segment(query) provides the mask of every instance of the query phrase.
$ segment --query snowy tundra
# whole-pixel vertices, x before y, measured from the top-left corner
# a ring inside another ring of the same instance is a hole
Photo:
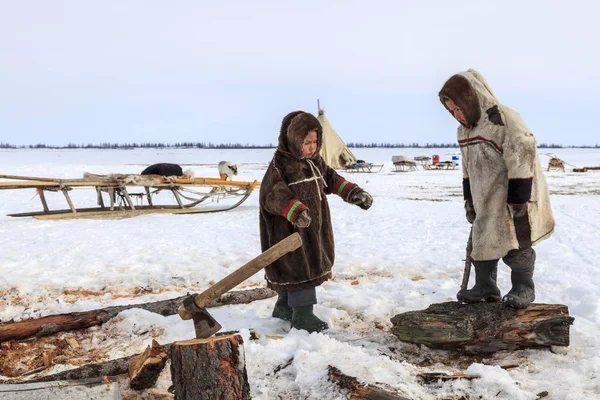
[[[334,279],[318,287],[316,313],[332,327],[319,335],[290,329],[289,323],[270,317],[275,298],[210,310],[226,331],[239,330],[244,339],[248,375],[253,399],[345,399],[348,395],[327,380],[327,365],[334,365],[344,373],[412,399],[535,399],[544,391],[549,399],[600,399],[600,215],[600,173],[547,172],[556,225],[556,234],[536,247],[538,258],[535,272],[536,302],[565,304],[574,318],[570,347],[497,353],[488,357],[470,358],[402,343],[389,332],[391,317],[399,313],[426,308],[429,304],[454,300],[460,285],[469,227],[464,217],[460,170],[395,172],[390,158],[395,155],[440,155],[441,160],[449,160],[459,149],[354,149],[358,158],[385,165],[381,173],[341,173],[374,195],[373,207],[367,212],[344,204],[335,196],[329,196],[336,244]],[[179,215],[150,215],[127,219],[91,219],[52,221],[7,217],[9,213],[42,210],[34,190],[0,191],[0,318],[2,322],[111,306],[162,300],[202,290],[261,253],[258,232],[258,192],[235,210],[211,214]],[[79,179],[84,173],[137,173],[146,165],[162,162],[177,163],[201,176],[217,177],[218,161],[231,158],[240,168],[236,181],[261,179],[274,150],[201,150],[197,149],[83,150],[1,150],[0,174]],[[154,338],[161,344],[194,337],[193,324],[175,315],[166,317],[133,308],[99,327],[71,333],[79,342],[81,363],[116,358],[141,352]],[[551,151],[563,160],[578,166],[600,165],[600,150],[567,149]],[[478,373],[482,378],[423,384],[417,379],[418,372]],[[155,387],[139,394],[144,398],[169,398],[170,374],[166,367]],[[71,192],[74,203],[95,206],[95,192],[83,189]],[[498,281],[503,294],[510,289],[510,269],[500,263]],[[259,272],[239,287],[246,288],[264,286],[263,274]],[[47,197],[51,208],[66,207],[62,195],[50,193]],[[58,372],[74,366],[57,363],[44,373]],[[257,341],[248,340],[250,327],[262,336]],[[125,378],[120,384],[124,395],[129,392]],[[546,150],[540,149],[541,161],[547,163]]]

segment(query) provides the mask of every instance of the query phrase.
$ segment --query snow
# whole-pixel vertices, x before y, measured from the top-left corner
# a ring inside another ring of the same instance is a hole
[[[600,254],[600,173],[547,172],[557,229],[553,236],[536,247],[536,302],[566,304],[574,319],[570,347],[498,353],[475,360],[400,342],[389,332],[390,318],[399,313],[427,308],[430,304],[454,300],[461,281],[469,227],[464,217],[460,170],[395,172],[391,160],[393,155],[411,156],[439,154],[442,161],[459,154],[459,149],[353,149],[359,158],[375,163],[386,163],[381,173],[340,173],[372,193],[375,205],[366,212],[329,195],[336,245],[334,279],[318,287],[315,313],[330,324],[330,331],[310,335],[270,316],[275,299],[211,309],[211,313],[223,326],[224,331],[239,330],[244,339],[248,375],[254,399],[342,399],[348,396],[327,380],[327,365],[332,365],[363,382],[375,384],[413,399],[460,398],[536,399],[539,392],[549,392],[548,399],[600,399],[600,345],[596,335],[600,326],[600,282],[598,266]],[[183,215],[150,215],[124,219],[89,219],[45,221],[5,216],[9,214],[42,209],[33,189],[0,191],[0,321],[19,320],[46,315],[173,298],[204,289],[259,254],[258,191],[236,209],[222,213]],[[156,149],[114,150],[59,150],[1,149],[0,174],[79,179],[83,173],[138,173],[150,163],[173,162],[194,170],[196,176],[218,177],[217,162],[227,159],[239,165],[238,181],[261,180],[273,149],[248,150]],[[141,352],[155,338],[160,344],[194,338],[193,324],[176,315],[167,317],[132,308],[101,326],[88,329],[93,334],[81,346],[105,350],[111,359]],[[550,152],[578,167],[600,165],[600,149],[558,149]],[[480,379],[447,381],[423,386],[416,378],[418,372],[433,372],[480,374]],[[75,203],[81,206],[95,206],[95,192],[77,188],[70,193]],[[500,263],[498,277],[503,294],[511,288],[509,268]],[[259,272],[239,287],[244,288],[264,286],[263,274]],[[48,193],[50,208],[67,206],[61,194]],[[156,386],[165,393],[171,379],[167,367]],[[540,149],[542,164],[547,164],[549,150]],[[250,340],[250,328],[259,333],[260,340]],[[426,358],[432,361],[430,366],[416,366]],[[499,367],[511,364],[519,366],[506,370]],[[67,369],[56,365],[51,372]]]

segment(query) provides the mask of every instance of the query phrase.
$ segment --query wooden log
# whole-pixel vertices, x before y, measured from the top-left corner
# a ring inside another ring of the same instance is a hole
[[[131,358],[129,366],[129,371],[130,387],[135,390],[142,390],[152,387],[156,382],[160,374],[165,367],[168,355],[156,340],[153,340],[151,346],[149,345],[143,353]]]
[[[242,337],[237,334],[176,342],[171,346],[171,373],[175,396],[175,400],[197,400],[230,399],[244,400],[251,398],[246,369]]]
[[[488,353],[503,350],[515,350],[529,348],[546,348],[552,346],[569,346],[569,327],[575,319],[569,316],[567,306],[558,304],[531,304],[527,309],[517,309],[506,307],[499,303],[462,304],[458,302],[432,304],[427,310],[408,312],[392,317],[392,333],[402,341],[425,345],[431,348],[462,351],[471,354]]]
[[[462,379],[471,380],[480,378],[480,375],[459,373],[454,374],[450,374],[433,372],[424,372],[419,374],[416,376],[425,383],[432,383],[440,381],[444,381]]]
[[[350,391],[350,400],[410,400],[406,397],[403,397],[391,392],[372,386],[362,384],[354,377],[343,374],[338,368],[332,366],[328,366],[328,377],[330,381],[337,384],[341,387]]]
[[[33,337],[47,336],[58,332],[82,329],[100,325],[114,317],[124,310],[135,308],[144,309],[165,316],[176,314],[179,306],[188,295],[172,299],[148,303],[124,305],[89,311],[54,315],[24,321],[4,323],[0,324],[0,342],[11,340],[18,340]],[[226,293],[212,301],[207,307],[247,303],[257,300],[262,300],[275,296],[277,293],[267,288],[257,288]]]
[[[25,381],[18,379],[11,379],[10,383],[20,384],[23,383],[60,381],[67,380],[93,379],[105,377],[114,377],[128,373],[131,361],[135,357],[139,357],[142,353],[98,363],[89,364],[76,368],[50,375],[35,377]],[[163,352],[169,354],[172,343],[161,345]]]

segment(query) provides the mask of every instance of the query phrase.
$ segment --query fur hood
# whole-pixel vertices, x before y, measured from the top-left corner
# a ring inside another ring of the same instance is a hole
[[[478,124],[487,116],[497,110],[500,103],[492,91],[489,85],[480,73],[470,68],[469,70],[452,76],[446,82],[439,93],[439,99],[447,110],[446,100],[452,100],[464,113],[469,126],[474,126]]]
[[[289,153],[297,159],[302,159],[302,151],[304,139],[309,132],[316,131],[317,135],[317,149],[313,158],[320,153],[322,142],[322,128],[318,119],[311,114],[303,111],[294,111],[285,116],[282,121],[277,150],[284,153]]]

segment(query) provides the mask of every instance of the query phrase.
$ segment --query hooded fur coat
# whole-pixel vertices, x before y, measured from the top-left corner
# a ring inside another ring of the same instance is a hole
[[[538,156],[536,139],[518,113],[500,103],[485,80],[477,71],[469,70],[450,77],[440,92],[440,99],[446,108],[445,100],[450,99],[466,114],[467,126],[460,124],[457,134],[462,156],[464,199],[472,199],[476,215],[473,225],[473,248],[471,256],[474,261],[501,259],[512,249],[527,248],[549,237],[554,230],[555,222],[552,213],[547,185]],[[515,215],[516,206],[525,206],[525,213]]]
[[[268,287],[280,292],[296,291],[316,287],[331,278],[331,270],[335,259],[334,242],[329,206],[326,195],[334,193],[347,202],[355,195],[364,191],[358,186],[347,181],[325,163],[319,152],[322,145],[322,129],[318,120],[311,114],[300,111],[289,113],[283,120],[277,149],[261,183],[259,196],[260,214],[260,230],[261,246],[263,251],[295,232],[299,233],[303,241],[303,246],[295,251],[287,254],[264,269]],[[317,131],[317,150],[311,159],[302,158],[302,147],[305,137],[311,131]],[[293,223],[302,210],[307,210],[312,221],[307,228],[296,228]]]

